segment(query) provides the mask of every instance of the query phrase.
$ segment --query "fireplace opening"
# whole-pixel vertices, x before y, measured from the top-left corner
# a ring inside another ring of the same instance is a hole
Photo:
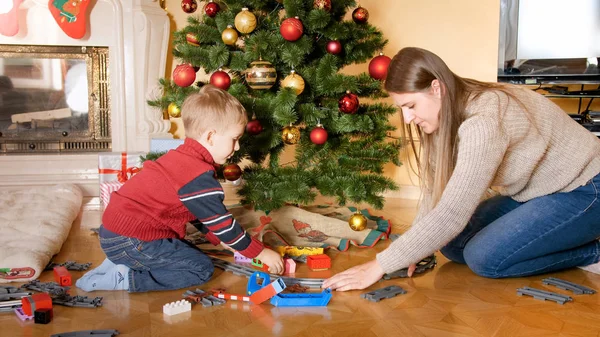
[[[111,134],[110,95],[108,47],[0,45],[0,154],[37,153],[41,154],[103,152],[112,150]]]

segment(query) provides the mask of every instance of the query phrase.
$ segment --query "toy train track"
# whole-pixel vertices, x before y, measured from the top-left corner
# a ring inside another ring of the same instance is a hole
[[[210,257],[214,265],[214,266],[233,273],[237,275],[243,276],[248,278],[257,271],[252,268],[244,266],[234,264],[214,257]],[[317,288],[321,288],[321,287],[325,279],[299,278],[294,278],[282,276],[274,274],[268,274],[273,278],[280,278],[284,281],[286,285],[298,284],[302,286],[307,287],[314,289]]]

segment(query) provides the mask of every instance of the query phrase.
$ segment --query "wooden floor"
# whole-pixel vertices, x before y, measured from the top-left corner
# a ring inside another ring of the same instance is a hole
[[[162,315],[162,304],[180,299],[183,291],[156,292],[131,295],[125,291],[86,293],[73,287],[72,294],[104,297],[102,308],[93,309],[55,306],[53,321],[47,325],[20,322],[14,314],[0,314],[0,336],[47,336],[51,334],[77,330],[100,329],[118,329],[122,336],[303,336],[380,337],[403,336],[600,336],[600,295],[576,295],[541,283],[542,277],[553,276],[600,290],[600,276],[577,269],[542,276],[499,280],[485,279],[474,275],[467,267],[449,262],[438,253],[438,266],[431,271],[413,278],[381,282],[371,287],[371,291],[394,283],[403,287],[409,293],[375,303],[362,299],[358,296],[367,290],[336,293],[327,307],[277,308],[269,304],[253,305],[230,301],[223,306],[209,308],[193,307],[191,313],[168,317]],[[60,262],[71,260],[99,264],[104,258],[95,235],[89,230],[100,225],[100,212],[86,210],[77,220],[61,252],[54,260]],[[372,249],[351,249],[345,253],[327,252],[332,258],[333,267],[331,271],[310,274],[305,265],[299,267],[296,277],[323,277],[373,258],[376,253],[387,246],[389,242],[382,242]],[[401,232],[407,228],[415,214],[414,201],[388,200],[384,210],[373,212],[394,222],[394,232]],[[529,286],[571,295],[575,300],[564,305],[516,295],[516,288]],[[233,293],[243,293],[247,282],[245,278],[217,270],[212,280],[199,288],[206,289],[222,287]],[[44,272],[41,281],[52,281],[52,272]],[[75,279],[84,272],[72,272]]]

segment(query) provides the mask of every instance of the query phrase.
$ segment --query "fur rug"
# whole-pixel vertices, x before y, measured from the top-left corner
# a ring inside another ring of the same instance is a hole
[[[22,282],[38,278],[52,257],[59,252],[68,235],[73,222],[78,215],[82,204],[82,193],[78,186],[70,184],[61,184],[53,186],[19,189],[8,191],[0,191],[0,283],[15,282]]]

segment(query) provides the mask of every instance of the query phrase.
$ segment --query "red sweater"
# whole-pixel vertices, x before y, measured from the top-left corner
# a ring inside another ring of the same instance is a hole
[[[249,236],[223,205],[224,195],[222,187],[215,178],[215,171],[213,158],[206,148],[193,139],[187,138],[184,144],[164,155],[154,162],[146,161],[142,170],[128,181],[118,190],[111,194],[110,201],[103,215],[103,227],[119,235],[137,238],[146,241],[168,238],[184,239],[186,232],[186,223],[191,222],[199,229],[216,245],[221,241],[250,259],[256,257],[263,249],[263,244]]]

